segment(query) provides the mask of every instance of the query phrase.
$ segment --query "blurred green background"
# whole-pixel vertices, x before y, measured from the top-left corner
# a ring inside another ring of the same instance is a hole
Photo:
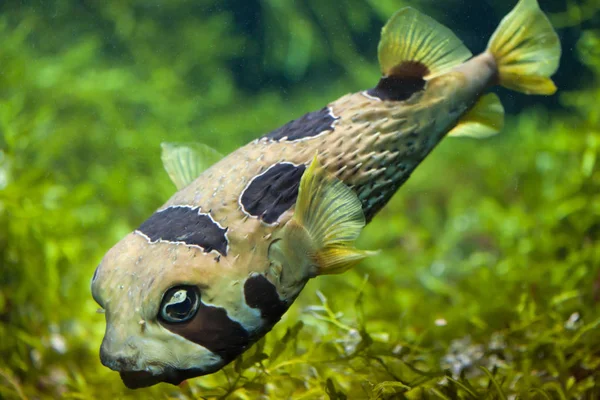
[[[547,99],[499,91],[509,115],[503,133],[489,140],[446,139],[364,232],[359,247],[383,250],[350,273],[313,280],[278,326],[241,359],[220,373],[188,381],[179,387],[165,385],[133,392],[124,388],[117,374],[99,365],[98,351],[105,323],[88,291],[92,273],[106,250],[143,221],[175,191],[160,163],[160,141],[200,141],[227,153],[274,128],[345,94],[374,86],[379,76],[376,51],[380,27],[396,9],[411,4],[452,28],[475,54],[484,49],[488,38],[514,1],[353,0],[343,1],[230,0],[16,1],[0,2],[0,398],[128,398],[421,399],[543,399],[600,398],[600,246],[600,172],[597,159],[600,145],[600,0],[541,0],[562,37],[564,56],[556,80],[560,93]]]

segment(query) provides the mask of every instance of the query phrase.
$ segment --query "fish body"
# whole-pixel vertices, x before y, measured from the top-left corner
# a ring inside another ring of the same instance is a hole
[[[92,294],[105,311],[107,327],[100,354],[103,365],[120,372],[127,387],[136,388],[163,382],[177,384],[185,379],[214,372],[236,358],[274,326],[296,298],[308,280],[318,275],[343,272],[371,253],[355,249],[352,244],[366,223],[376,215],[424,158],[447,135],[483,137],[501,130],[503,110],[496,96],[484,94],[486,89],[498,83],[526,93],[550,94],[556,89],[548,77],[557,69],[560,47],[556,35],[534,0],[522,0],[502,22],[485,53],[467,60],[471,54],[448,29],[412,9],[402,9],[384,26],[378,52],[383,76],[376,87],[344,96],[261,137],[214,163],[198,176],[202,155],[192,151],[186,159],[177,149],[169,149],[166,166],[181,189],[145,222],[113,247],[103,259],[92,278]]]

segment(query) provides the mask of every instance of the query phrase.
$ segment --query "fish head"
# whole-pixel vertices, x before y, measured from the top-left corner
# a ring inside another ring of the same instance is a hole
[[[103,258],[92,279],[92,291],[94,298],[105,311],[106,330],[100,351],[101,363],[119,373],[127,388],[139,388],[165,382],[177,385],[186,379],[215,372],[244,352],[249,346],[268,331],[288,308],[280,301],[274,287],[263,274],[247,271],[217,254],[196,247],[170,243],[152,243],[136,231],[115,245]],[[269,320],[269,312],[278,316]],[[257,263],[256,259],[246,261]]]

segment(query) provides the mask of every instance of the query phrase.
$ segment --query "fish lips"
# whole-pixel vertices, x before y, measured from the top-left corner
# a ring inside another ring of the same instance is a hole
[[[158,375],[155,375],[148,371],[121,371],[120,376],[126,387],[130,389],[137,389],[152,386],[162,382],[174,385],[178,385],[185,380],[207,374],[208,372],[198,368],[181,370],[177,369],[169,369]]]

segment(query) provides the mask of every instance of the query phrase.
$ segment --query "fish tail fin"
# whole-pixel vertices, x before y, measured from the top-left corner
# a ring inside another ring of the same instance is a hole
[[[558,36],[547,17],[540,8],[537,0],[520,0],[513,10],[503,19],[488,43],[488,50],[494,57],[498,66],[499,84],[507,88],[528,94],[550,95],[556,92],[556,86],[550,78],[558,69],[561,52],[560,42]]]

